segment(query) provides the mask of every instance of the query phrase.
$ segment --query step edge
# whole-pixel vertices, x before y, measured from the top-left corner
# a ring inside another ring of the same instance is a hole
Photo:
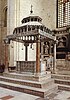
[[[54,78],[54,82],[55,80],[59,81],[63,81],[64,82],[65,81],[70,82],[70,80],[60,79],[58,79]]]
[[[49,89],[53,89],[52,88],[57,86],[58,85],[54,84],[50,86],[46,89],[41,89],[34,87],[27,86],[23,85],[21,85],[10,83],[10,84],[7,82],[1,82],[0,80],[0,84],[1,84],[5,85],[3,84],[7,85],[19,88],[20,86],[20,88],[24,88],[34,90],[44,92],[48,91]]]
[[[65,85],[63,84],[64,85],[60,84],[55,83],[59,86],[63,86],[70,87],[69,85]]]
[[[21,82],[19,81],[24,82],[37,84],[43,84],[50,82],[48,81],[53,81],[55,80],[51,78],[50,80],[50,78],[46,80],[46,82],[41,81],[41,83],[40,82],[27,80],[22,79],[18,79],[14,78],[16,79],[12,78],[9,78],[1,76],[0,77],[2,79],[4,79],[17,81]]]

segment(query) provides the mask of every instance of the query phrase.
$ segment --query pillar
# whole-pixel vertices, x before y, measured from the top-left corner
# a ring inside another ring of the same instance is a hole
[[[40,40],[38,40],[36,44],[36,73],[40,73]]]
[[[28,55],[28,49],[26,45],[25,47],[25,61],[27,61]]]
[[[24,44],[25,48],[25,61],[29,60],[28,59],[28,48],[29,44],[27,43]]]
[[[43,61],[43,44],[45,43],[41,42],[41,58]]]
[[[55,36],[54,47],[54,53],[53,64],[53,73],[56,73],[56,38]]]
[[[9,51],[8,53],[8,47],[9,47],[6,43],[5,46],[5,72],[8,72],[9,61],[8,60],[8,55]]]
[[[44,47],[43,49],[44,42],[41,42],[41,56],[40,60],[41,58],[40,63],[40,69],[41,75],[46,73],[46,70],[47,66],[45,65],[47,65],[46,61],[47,63],[46,59],[44,62],[44,57],[43,52],[44,54]]]
[[[49,44],[50,44],[49,49],[49,53],[51,56],[51,42],[53,41],[50,41]]]

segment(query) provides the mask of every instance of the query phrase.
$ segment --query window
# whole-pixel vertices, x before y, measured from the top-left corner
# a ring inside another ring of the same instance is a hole
[[[65,14],[66,10],[65,12],[66,8],[65,10],[66,6],[64,2],[63,4],[63,23],[65,23],[65,19],[66,13]]]
[[[4,13],[4,27],[7,27],[7,8],[6,6]]]
[[[70,1],[68,0],[57,0],[57,14],[58,12],[57,17],[57,27],[61,27],[65,26],[70,25]]]

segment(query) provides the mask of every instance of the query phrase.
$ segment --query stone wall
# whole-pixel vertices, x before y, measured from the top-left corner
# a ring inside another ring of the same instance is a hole
[[[5,18],[5,10],[7,7],[7,0],[0,0],[0,63],[5,63],[5,46],[3,40],[5,37],[7,33],[7,27],[4,26]]]
[[[70,72],[70,61],[68,60],[62,59],[58,59],[57,62],[57,72],[63,74],[69,74]]]

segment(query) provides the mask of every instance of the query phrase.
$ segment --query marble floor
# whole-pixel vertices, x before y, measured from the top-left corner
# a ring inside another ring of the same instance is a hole
[[[54,93],[53,93],[49,95],[45,98],[40,98],[40,97],[27,94],[15,91],[7,89],[0,87],[0,100],[70,100],[70,92],[68,91],[64,91],[58,90],[58,92]]]

